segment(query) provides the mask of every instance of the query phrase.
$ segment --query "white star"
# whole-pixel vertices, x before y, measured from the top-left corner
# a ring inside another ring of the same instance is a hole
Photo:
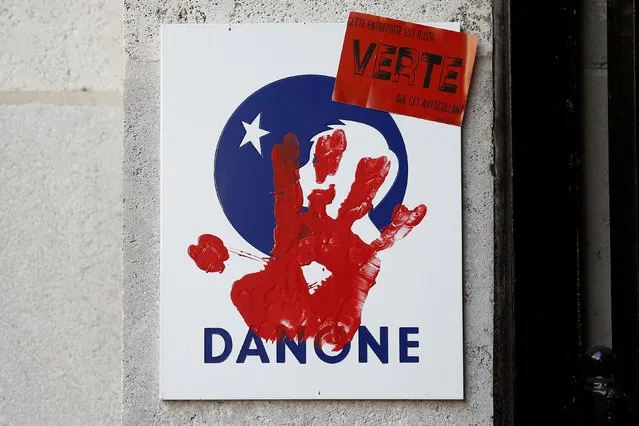
[[[250,124],[243,121],[242,122],[246,132],[242,141],[239,146],[240,147],[250,142],[260,155],[262,155],[261,150],[261,143],[260,138],[270,133],[260,128],[260,121],[261,111]]]

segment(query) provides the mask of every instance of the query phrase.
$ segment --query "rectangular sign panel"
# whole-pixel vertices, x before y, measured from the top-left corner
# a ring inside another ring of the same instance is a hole
[[[388,111],[455,125],[461,125],[466,104],[478,41],[477,37],[454,31],[355,12],[351,12],[343,45],[333,100]]]
[[[459,127],[332,101],[332,96],[346,24],[261,24],[257,25],[171,25],[162,27],[161,200],[161,264],[160,397],[166,399],[463,399],[461,184],[461,139]]]

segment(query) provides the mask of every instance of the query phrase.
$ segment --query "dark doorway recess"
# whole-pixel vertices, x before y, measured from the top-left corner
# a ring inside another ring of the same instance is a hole
[[[573,0],[530,2],[503,0],[495,2],[495,81],[495,288],[494,423],[501,425],[532,425],[561,424],[612,425],[639,424],[636,416],[639,411],[639,204],[637,128],[636,33],[635,0],[608,0],[608,46],[609,134],[612,349],[600,347],[588,349],[583,347],[579,248],[580,244],[579,183],[580,163],[578,41],[581,2]]]
[[[496,203],[495,235],[496,253],[495,324],[495,424],[573,425],[577,419],[573,403],[578,390],[582,330],[580,309],[581,303],[579,252],[580,235],[579,190],[579,79],[577,73],[577,42],[580,2],[569,0],[526,2],[513,0],[497,2],[495,14],[495,62],[496,110],[495,133]]]
[[[621,387],[626,394],[635,414],[639,412],[639,270],[639,224],[637,167],[638,163],[637,137],[636,32],[634,0],[608,0],[608,79],[609,101],[609,164],[611,247],[611,298],[613,350],[616,354],[618,377]]]

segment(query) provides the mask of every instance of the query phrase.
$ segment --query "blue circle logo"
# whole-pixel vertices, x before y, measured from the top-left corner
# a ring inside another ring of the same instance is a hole
[[[335,81],[333,77],[317,75],[299,75],[275,81],[255,91],[230,116],[220,136],[215,154],[214,165],[215,188],[224,213],[235,230],[253,247],[265,254],[269,254],[273,246],[273,231],[275,227],[271,151],[274,145],[281,142],[286,134],[293,133],[297,136],[300,146],[299,165],[303,166],[310,160],[313,137],[344,120],[362,123],[374,128],[384,137],[390,150],[396,155],[399,167],[395,180],[386,195],[369,213],[370,220],[380,230],[391,222],[393,209],[403,201],[407,185],[408,163],[404,140],[395,122],[389,113],[331,101]]]

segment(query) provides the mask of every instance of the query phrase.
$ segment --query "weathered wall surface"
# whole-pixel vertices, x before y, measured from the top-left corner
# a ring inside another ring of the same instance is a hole
[[[125,126],[124,155],[124,290],[123,419],[125,424],[219,424],[260,422],[264,424],[360,424],[366,422],[404,424],[490,424],[492,412],[493,193],[492,158],[492,115],[493,111],[491,5],[490,0],[380,1],[287,1],[125,0],[125,51],[126,71],[124,87]],[[463,162],[464,262],[466,397],[465,402],[345,401],[161,402],[158,397],[159,275],[159,157],[160,135],[159,24],[164,23],[334,22],[344,22],[351,9],[413,21],[460,21],[465,31],[480,35],[481,41],[463,133]]]
[[[121,88],[123,76],[121,2],[117,0],[2,0],[0,4],[0,401],[0,424],[58,424],[62,425],[119,424],[121,417],[121,265],[122,123]]]

